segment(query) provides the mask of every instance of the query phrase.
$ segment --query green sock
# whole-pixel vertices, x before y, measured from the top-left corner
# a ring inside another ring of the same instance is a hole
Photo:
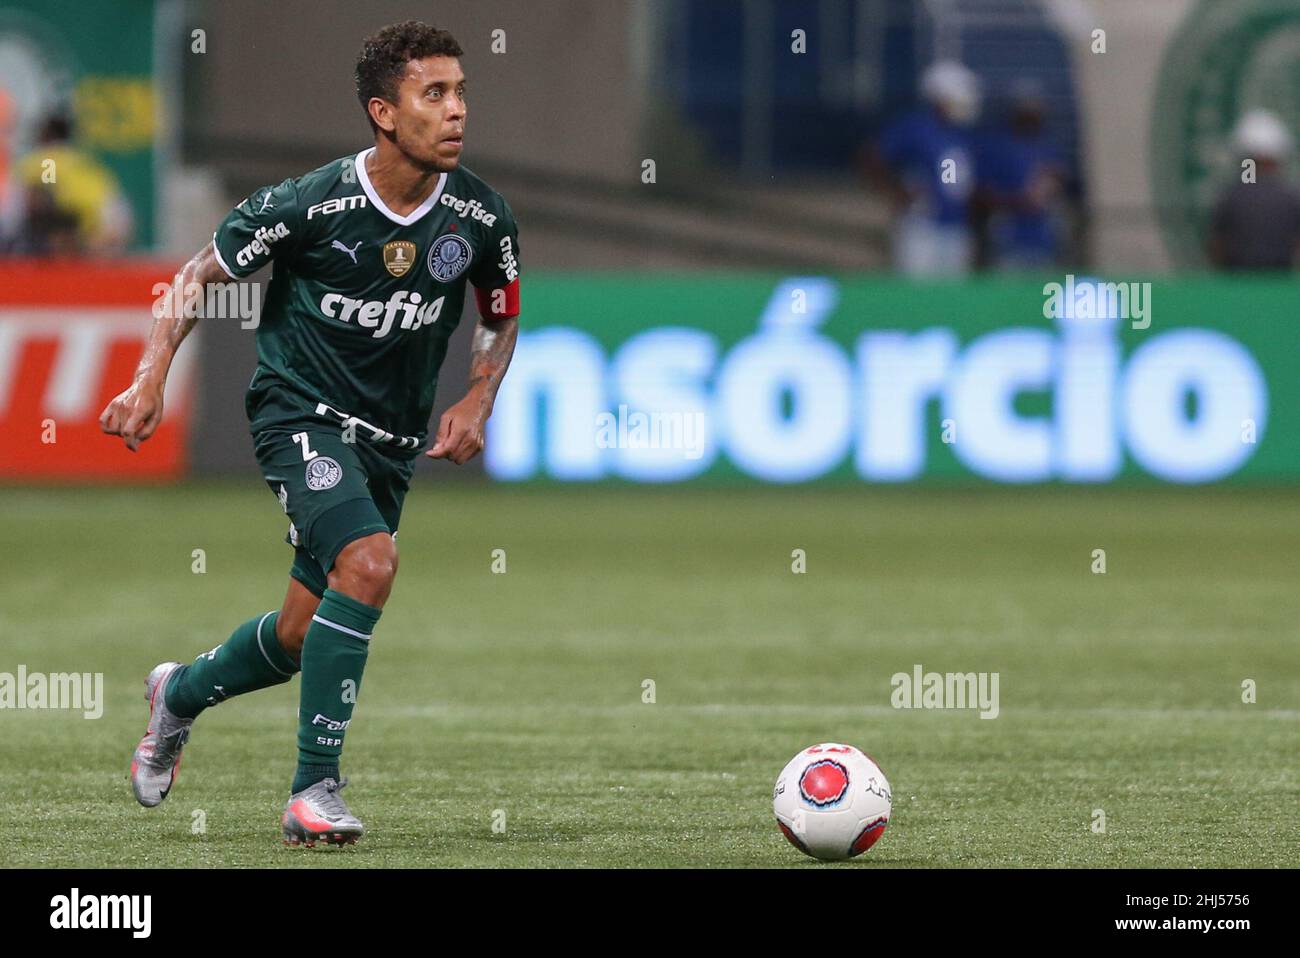
[[[290,791],[294,794],[326,778],[337,778],[345,731],[351,719],[367,657],[370,638],[381,611],[336,591],[327,589],[304,639],[299,713],[298,766]]]
[[[226,698],[289,681],[298,670],[298,666],[281,646],[275,635],[275,623],[279,613],[274,611],[240,624],[225,643],[198,656],[192,665],[183,666],[174,673],[164,693],[167,707],[181,717],[195,717],[207,707],[219,704]]]

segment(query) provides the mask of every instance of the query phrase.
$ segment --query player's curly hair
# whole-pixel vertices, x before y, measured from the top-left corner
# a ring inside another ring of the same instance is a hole
[[[376,97],[396,103],[400,81],[410,60],[436,56],[459,57],[464,55],[460,45],[448,31],[438,29],[419,21],[410,20],[387,26],[365,40],[355,68],[355,79],[357,95],[374,132],[378,129],[368,111],[369,99]]]

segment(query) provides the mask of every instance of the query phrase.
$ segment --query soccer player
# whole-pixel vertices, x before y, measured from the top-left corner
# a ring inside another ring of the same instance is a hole
[[[364,831],[341,797],[340,758],[371,642],[398,567],[395,533],[417,454],[425,445],[438,373],[462,309],[467,280],[475,286],[480,319],[474,333],[468,393],[442,416],[429,456],[464,464],[484,448],[484,428],[517,340],[519,250],[515,217],[504,199],[460,163],[467,112],[461,48],[449,33],[412,21],[386,27],[365,42],[355,72],[357,92],[374,134],[374,146],[248,196],[223,220],[210,243],[175,275],[169,305],[155,322],[131,386],[111,401],[101,416],[101,427],[134,449],[154,431],[162,415],[165,378],[174,354],[195,321],[175,306],[190,288],[246,277],[271,261],[275,264],[256,336],[259,359],[245,400],[257,457],[265,479],[290,520],[288,540],[295,550],[287,594],[280,609],[249,618],[223,643],[187,664],[163,662],[145,680],[150,723],[132,758],[130,776],[137,801],[156,807],[171,790],[192,723],[204,709],[237,695],[286,682],[301,671],[296,770],[281,824],[286,843],[353,843]]]

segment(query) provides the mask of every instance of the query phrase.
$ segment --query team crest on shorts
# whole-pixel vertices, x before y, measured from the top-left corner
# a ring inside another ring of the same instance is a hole
[[[472,251],[468,242],[459,235],[448,233],[438,238],[430,248],[427,265],[433,277],[443,283],[448,283],[463,273],[470,263]]]
[[[308,463],[305,477],[308,488],[313,491],[321,491],[330,489],[337,485],[342,475],[342,468],[334,459],[324,456],[317,456]]]
[[[407,273],[416,260],[417,247],[414,242],[399,240],[390,242],[385,244],[382,251],[383,261],[388,272],[395,277],[400,277]]]

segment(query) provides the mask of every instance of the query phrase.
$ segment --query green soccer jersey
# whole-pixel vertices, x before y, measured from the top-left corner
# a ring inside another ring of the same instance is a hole
[[[245,400],[252,431],[327,423],[341,428],[355,423],[354,436],[403,459],[413,456],[425,443],[440,366],[462,311],[467,280],[476,287],[479,312],[489,319],[518,315],[518,239],[515,218],[504,199],[465,167],[441,175],[427,201],[405,217],[390,211],[370,184],[365,166],[371,148],[275,186],[257,190],[232,210],[213,235],[219,265],[233,278],[244,278],[274,260],[257,333],[258,364]]]

